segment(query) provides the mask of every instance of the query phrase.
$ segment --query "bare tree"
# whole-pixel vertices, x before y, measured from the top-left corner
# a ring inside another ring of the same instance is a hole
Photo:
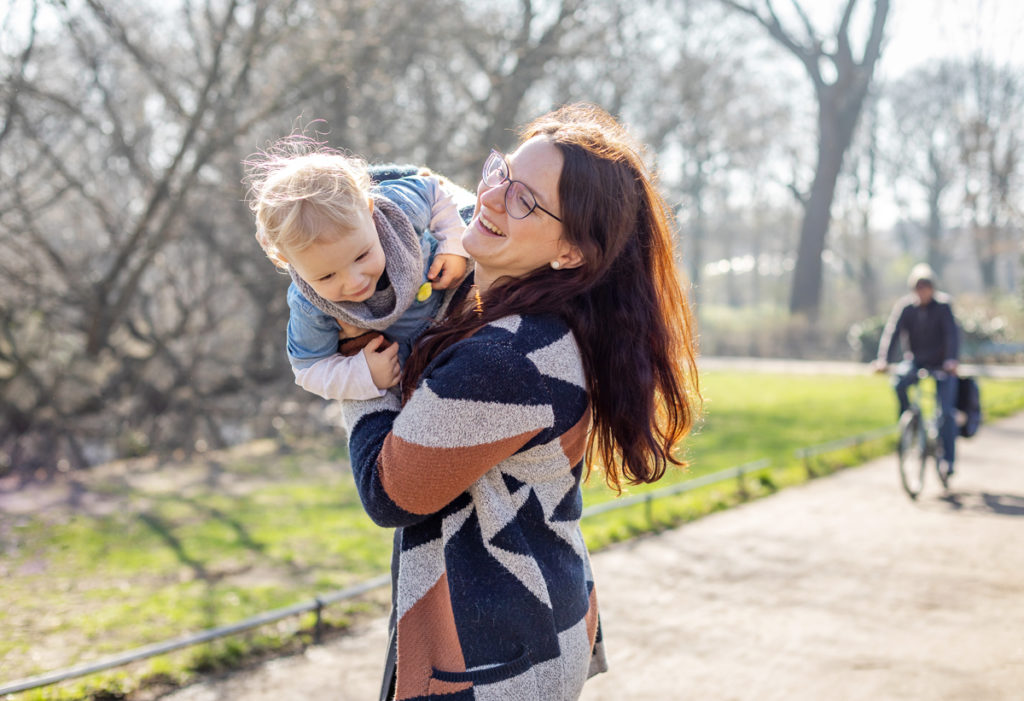
[[[17,0],[4,18],[0,96],[0,271],[6,282],[0,296],[0,472],[11,466],[54,465],[59,457],[80,465],[111,455],[95,446],[117,444],[118,452],[226,443],[250,414],[265,406],[268,419],[288,408],[290,375],[283,350],[285,276],[275,274],[253,240],[251,215],[243,204],[240,160],[270,140],[313,121],[331,143],[377,160],[424,163],[474,179],[481,149],[537,102],[544,100],[575,52],[615,27],[604,20],[628,5],[618,0],[521,3],[512,10],[455,0],[411,4],[397,0],[327,0],[318,4],[285,0],[204,0],[160,6],[126,1]]]
[[[663,174],[678,206],[684,260],[697,300],[703,293],[702,278],[712,239],[720,256],[732,257],[733,243],[740,245],[732,225],[718,229],[711,237],[717,201],[719,218],[728,196],[729,177],[765,159],[775,143],[765,135],[785,117],[781,104],[754,80],[750,80],[749,60],[740,31],[724,22],[722,8],[687,4],[673,8],[668,21],[659,29],[658,42],[648,42],[662,48],[647,55],[627,75],[633,85],[627,112],[634,122],[643,125],[644,139],[659,156],[663,168],[673,168]],[[635,77],[646,72],[654,79],[640,83]],[[730,270],[729,281],[733,303],[737,297]]]
[[[799,60],[812,82],[818,104],[818,147],[813,181],[809,192],[801,197],[804,213],[790,299],[790,310],[816,320],[820,308],[823,272],[822,256],[827,238],[836,183],[843,164],[844,155],[850,143],[880,55],[890,0],[874,0],[869,28],[862,52],[857,57],[851,41],[851,25],[858,0],[847,0],[833,36],[825,37],[816,28],[801,3],[796,0],[790,2],[800,28],[799,32],[785,25],[771,0],[763,0],[756,5],[730,0],[720,0],[723,4],[755,19],[774,40]]]
[[[910,182],[925,200],[928,214],[923,226],[925,237],[925,259],[941,278],[946,265],[949,248],[947,216],[951,187],[960,178],[960,122],[964,112],[956,106],[962,103],[966,74],[958,63],[946,61],[935,66],[923,66],[882,89],[889,109],[890,137],[883,148],[883,158],[898,188],[901,181]]]
[[[475,112],[489,116],[488,125],[480,132],[477,149],[467,155],[471,162],[480,162],[489,149],[508,142],[511,129],[517,125],[519,108],[530,87],[541,79],[550,62],[566,50],[565,41],[566,35],[579,26],[582,15],[579,11],[583,3],[579,0],[557,0],[554,9],[554,18],[545,24],[541,17],[541,9],[531,0],[518,0],[518,16],[510,17],[511,23],[497,22],[492,24],[493,30],[464,37],[463,46],[489,81],[488,91],[476,99]]]
[[[917,69],[887,88],[894,137],[886,146],[886,158],[898,186],[910,181],[927,205],[927,218],[923,225],[925,258],[939,274],[947,267],[955,235],[965,233],[970,236],[969,248],[974,253],[983,287],[990,292],[1005,287],[1013,270],[999,271],[1000,261],[1011,261],[1020,239],[1019,215],[1014,214],[1013,204],[1020,191],[1021,114],[1024,109],[1024,87],[1015,71],[1003,69],[977,56],[968,61],[951,60]]]
[[[878,265],[872,216],[877,204],[880,174],[880,123],[878,98],[869,95],[864,111],[864,128],[860,129],[852,142],[847,162],[837,188],[837,201],[842,210],[837,239],[830,248],[839,258],[846,277],[856,283],[866,316],[880,313],[880,305],[877,269]]]
[[[123,3],[86,0],[82,5],[33,2],[27,25],[9,29],[8,39],[23,39],[23,49],[6,60],[3,92],[6,114],[0,209],[0,242],[5,280],[0,360],[9,371],[0,374],[3,447],[17,460],[37,450],[55,450],[82,464],[90,460],[83,442],[92,434],[110,439],[137,432],[148,445],[162,439],[190,445],[198,432],[209,445],[222,441],[222,413],[209,411],[215,398],[252,379],[285,376],[280,341],[270,345],[268,315],[283,315],[282,279],[270,272],[248,232],[252,225],[242,207],[239,160],[255,146],[257,133],[282,134],[268,123],[290,124],[306,105],[342,84],[389,99],[385,89],[354,78],[360,60],[401,71],[410,61],[401,51],[376,53],[410,31],[396,3],[391,13],[379,2],[339,2],[332,17],[352,35],[316,36],[305,4],[252,0],[215,0],[171,6],[154,18],[154,9]],[[154,21],[167,31],[151,32]]]
[[[966,115],[961,134],[961,157],[967,173],[963,183],[965,208],[969,216],[982,283],[986,291],[993,292],[1000,288],[999,260],[1010,260],[1019,243],[1019,211],[1015,218],[1012,202],[1018,192],[1021,169],[1023,123],[1021,116],[1024,109],[1024,84],[1017,70],[999,67],[976,56],[971,62],[964,103]]]

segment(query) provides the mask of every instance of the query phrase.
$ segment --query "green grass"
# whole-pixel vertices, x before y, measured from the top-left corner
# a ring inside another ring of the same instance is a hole
[[[640,504],[583,521],[583,531],[591,550],[649,531],[663,529],[809,479],[809,471],[817,477],[894,451],[896,434],[803,460],[793,455],[797,448],[814,446],[896,424],[896,399],[886,376],[785,376],[756,373],[702,372],[702,390],[705,397],[704,421],[690,440],[686,456],[692,464],[685,470],[672,470],[657,484],[629,487],[623,494],[641,494],[701,475],[769,457],[772,467],[747,477],[741,490],[737,481],[722,482],[682,495],[657,500],[649,507]],[[992,420],[1024,409],[1024,381],[979,379],[985,420]],[[615,498],[595,471],[584,491],[586,505]],[[925,382],[925,399],[930,401],[931,381]]]
[[[702,374],[702,390],[705,400],[703,421],[689,442],[685,457],[691,462],[687,470],[671,470],[664,479],[653,485],[631,487],[624,493],[639,494],[690,478],[769,457],[775,467],[792,463],[794,450],[890,425],[895,422],[895,401],[885,377],[867,376],[782,376],[757,373],[709,372]],[[655,527],[667,527],[734,504],[741,499],[736,483],[726,483],[658,502],[651,508]],[[643,505],[603,515],[600,519],[584,522],[584,532],[592,548],[625,538],[652,528]],[[763,485],[755,476],[744,483],[749,496],[757,496],[798,480],[793,476],[769,478]],[[601,475],[595,473],[585,489],[586,504],[598,503],[615,497],[601,484]]]
[[[0,611],[0,679],[9,680],[64,667],[312,598],[314,594],[357,583],[387,570],[391,543],[390,532],[373,525],[364,514],[336,440],[292,447],[284,454],[267,442],[184,465],[140,461],[87,476],[80,505],[56,505],[27,516],[0,515],[0,592],[5,605]],[[807,479],[807,466],[793,458],[793,450],[895,423],[895,401],[885,377],[813,377],[715,372],[702,375],[705,418],[687,445],[688,470],[673,470],[657,485],[627,488],[626,495],[639,493],[760,458],[772,458],[773,468],[745,479],[742,494],[735,480],[655,503],[608,513],[583,522],[591,549],[649,530],[667,527]],[[309,642],[310,616],[89,678],[20,695],[22,699],[88,698],[95,689],[124,697],[143,684],[180,684],[199,672],[229,668],[254,655],[296,648]],[[1024,381],[981,381],[987,417],[1024,408]],[[819,474],[891,450],[892,441],[881,440],[818,458],[811,467]],[[386,591],[373,602],[331,607],[329,626],[342,628],[353,614],[381,611]],[[588,505],[616,498],[596,472],[583,490]]]

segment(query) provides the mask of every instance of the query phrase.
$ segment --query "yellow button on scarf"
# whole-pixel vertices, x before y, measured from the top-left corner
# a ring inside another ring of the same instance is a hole
[[[430,282],[424,282],[419,288],[415,298],[419,302],[423,302],[427,300],[431,295],[433,290],[432,286]]]

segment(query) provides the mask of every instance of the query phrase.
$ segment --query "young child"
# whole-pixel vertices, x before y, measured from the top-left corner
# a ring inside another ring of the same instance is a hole
[[[466,273],[467,257],[459,239],[465,227],[453,200],[436,175],[413,175],[374,184],[364,162],[302,137],[292,136],[246,163],[250,186],[249,203],[257,222],[257,240],[272,262],[289,273],[293,281],[288,290],[287,353],[298,385],[326,399],[364,399],[381,396],[400,379],[400,361],[407,357],[413,341],[431,322],[451,296],[438,291],[455,289]],[[339,341],[364,335],[368,331],[379,332],[355,355],[339,354]]]

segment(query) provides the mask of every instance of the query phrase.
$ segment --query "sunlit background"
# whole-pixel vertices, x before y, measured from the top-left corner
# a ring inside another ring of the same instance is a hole
[[[56,2],[13,0],[4,7],[0,45],[4,61],[0,155],[0,264],[4,277],[0,347],[0,469],[57,471],[155,449],[204,450],[291,427],[303,431],[302,412],[320,426],[322,410],[291,389],[283,344],[285,278],[273,272],[253,239],[239,161],[272,139],[315,122],[330,143],[376,161],[424,164],[471,189],[487,150],[512,146],[515,126],[562,102],[592,100],[621,117],[647,145],[677,219],[682,268],[693,286],[704,355],[866,358],[912,262],[929,261],[977,343],[1004,354],[1020,349],[1022,264],[1021,175],[1021,6],[1008,0],[944,1],[859,2],[844,23],[845,2],[809,3],[804,15],[780,1],[775,36],[767,3],[547,0],[531,2],[354,0],[315,2]]]

